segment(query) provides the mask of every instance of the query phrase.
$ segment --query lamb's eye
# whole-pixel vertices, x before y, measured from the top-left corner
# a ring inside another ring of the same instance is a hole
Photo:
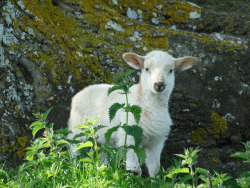
[[[168,72],[171,73],[173,72],[173,69],[172,69]]]
[[[148,72],[149,70],[149,68],[144,69]]]

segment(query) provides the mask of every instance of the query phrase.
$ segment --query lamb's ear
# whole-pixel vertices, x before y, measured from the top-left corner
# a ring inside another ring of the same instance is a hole
[[[128,64],[135,69],[142,69],[143,67],[144,62],[145,58],[142,56],[138,55],[134,53],[132,53],[128,52],[130,53],[125,53],[123,54],[123,58],[126,62]]]
[[[188,69],[190,68],[196,63],[197,59],[195,57],[189,56],[185,56],[187,57],[177,58],[175,61],[175,70],[179,71],[183,71]]]

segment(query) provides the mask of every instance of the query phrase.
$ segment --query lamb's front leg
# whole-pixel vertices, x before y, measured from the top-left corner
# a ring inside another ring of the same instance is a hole
[[[138,158],[136,154],[133,149],[129,149],[127,152],[126,157],[126,169],[131,171],[135,174],[137,175],[141,175],[142,174],[142,170],[141,170]],[[118,147],[123,146],[124,146],[124,140],[125,134],[122,130],[118,130],[121,132],[118,132],[119,138],[117,145]],[[132,145],[134,145],[134,138],[132,136],[128,135],[127,140],[127,146]]]
[[[131,170],[135,175],[137,175],[141,176],[142,172],[142,171],[140,167],[139,161],[137,156],[133,149],[129,149],[131,150],[128,150],[126,158],[126,168],[127,170]]]
[[[146,162],[145,162],[148,169],[148,174],[149,172],[150,177],[155,177],[157,174],[160,168],[160,158],[162,150],[164,145],[165,139],[158,139],[160,140],[155,140],[155,141],[151,143],[151,145],[145,148],[146,154]]]

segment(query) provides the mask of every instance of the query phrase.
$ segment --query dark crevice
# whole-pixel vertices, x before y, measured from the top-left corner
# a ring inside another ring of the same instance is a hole
[[[172,17],[168,15],[163,15],[166,20],[168,20]]]
[[[33,78],[32,75],[28,69],[23,65],[19,62],[17,65],[19,69],[22,74],[22,75],[26,81],[30,84],[34,83],[33,82]]]
[[[53,0],[51,1],[53,6],[58,6],[58,1],[57,0]]]

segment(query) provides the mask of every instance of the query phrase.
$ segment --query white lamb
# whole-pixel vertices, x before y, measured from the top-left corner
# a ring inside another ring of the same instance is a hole
[[[168,105],[169,98],[174,87],[174,79],[175,81],[174,71],[181,71],[191,68],[196,62],[196,58],[190,56],[179,58],[174,58],[166,52],[160,51],[152,51],[145,56],[141,56],[134,53],[127,53],[123,54],[123,58],[129,65],[135,69],[141,69],[140,82],[130,88],[129,101],[130,105],[139,105],[142,109],[141,119],[139,125],[143,130],[143,137],[142,146],[146,152],[146,164],[150,176],[155,177],[158,172],[160,165],[160,156],[165,142],[168,137],[172,123],[172,121],[169,114]],[[85,118],[92,119],[99,117],[96,125],[105,125],[107,128],[101,129],[97,132],[99,137],[98,142],[103,145],[105,142],[104,134],[107,129],[117,125],[125,123],[125,113],[119,110],[114,118],[110,123],[108,115],[108,108],[114,103],[125,103],[125,97],[117,91],[113,92],[108,96],[107,91],[113,85],[103,84],[98,85],[92,85],[82,90],[73,97],[69,122],[69,130],[73,131],[68,137],[72,138],[79,133],[79,129],[74,129],[75,126],[83,124]],[[141,170],[138,159],[133,150],[129,150],[126,157],[126,168],[140,175],[141,175]],[[119,130],[113,133],[111,140],[112,145],[118,147],[124,145],[124,134],[123,130]],[[130,113],[129,120],[129,125],[136,125],[135,121],[132,115]],[[128,137],[127,144],[130,145],[134,143],[133,137]],[[74,150],[74,146],[70,149]]]

